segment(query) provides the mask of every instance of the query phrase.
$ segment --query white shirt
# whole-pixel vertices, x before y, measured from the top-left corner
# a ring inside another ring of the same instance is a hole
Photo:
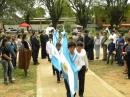
[[[95,45],[100,45],[101,43],[101,38],[99,37],[100,38],[95,37],[94,42],[95,40]]]
[[[83,48],[80,53],[76,50],[75,51],[77,55],[77,56],[74,62],[75,64],[76,65],[77,65],[78,70],[82,70],[80,69],[84,66],[86,66],[87,70],[88,68],[89,63],[88,65],[88,59],[86,53],[86,52]]]
[[[51,41],[49,40],[46,45],[46,50],[48,55],[49,54],[50,59],[51,57],[52,49],[51,51],[52,47],[52,39]]]
[[[116,43],[117,39],[117,35],[115,34],[116,33],[112,34],[109,36],[109,40],[112,39],[113,39],[113,43]]]

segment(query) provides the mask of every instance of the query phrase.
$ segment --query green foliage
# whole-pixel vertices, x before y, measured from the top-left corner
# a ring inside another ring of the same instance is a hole
[[[61,16],[63,11],[64,5],[65,0],[40,0],[42,4],[44,4],[49,12],[50,16],[50,18],[52,21],[52,25],[55,29],[56,28],[59,20]]]
[[[67,33],[71,33],[72,31],[72,29],[71,24],[66,22],[64,25],[65,30]]]
[[[45,10],[41,7],[37,7],[36,9],[35,7],[34,18],[44,17],[45,13]]]
[[[62,17],[74,17],[75,15],[75,14],[70,5],[70,3],[69,5],[67,1],[66,3],[65,1],[64,6],[62,14]]]
[[[89,20],[90,20],[90,10],[91,8],[90,7],[92,3],[92,0],[67,0],[69,1],[71,5],[73,10],[75,10],[76,13],[75,13],[77,20],[82,27],[83,25],[83,28],[86,28]]]
[[[104,0],[106,3],[105,8],[107,12],[107,14],[110,19],[110,23],[113,28],[113,24],[114,25],[118,26],[122,21],[124,17],[125,13],[125,12],[127,9],[128,4],[128,0]]]

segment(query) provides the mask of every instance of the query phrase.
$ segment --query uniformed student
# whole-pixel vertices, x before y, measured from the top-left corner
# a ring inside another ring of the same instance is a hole
[[[79,83],[79,97],[84,97],[83,94],[84,94],[84,90],[85,78],[85,74],[88,69],[88,59],[86,53],[86,52],[83,48],[83,42],[79,41],[77,44],[75,52],[76,52],[77,56],[76,61],[75,59],[75,64],[76,64],[79,71],[78,73]]]
[[[60,83],[60,78],[61,72],[60,72],[56,69],[55,69],[57,76],[57,83]],[[56,45],[56,47],[59,53],[60,53],[61,47],[61,43],[59,41]]]
[[[51,62],[51,60],[50,60],[52,56],[51,53],[52,49],[51,51],[52,47],[51,48],[52,43],[52,38],[53,37],[49,36],[49,39],[46,45],[46,49],[48,56],[48,61]],[[53,75],[55,75],[55,69],[53,65],[52,64]]]
[[[73,60],[73,58],[75,54],[74,50],[75,51],[76,44],[73,42],[69,42],[68,44],[69,54],[70,52],[70,56]],[[71,97],[71,92],[70,91],[69,84],[66,78],[64,77],[65,88],[66,88],[67,93],[67,97]],[[75,97],[75,93],[74,96]]]

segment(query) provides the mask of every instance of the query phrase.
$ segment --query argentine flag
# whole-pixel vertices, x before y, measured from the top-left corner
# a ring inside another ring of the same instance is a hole
[[[69,85],[69,86],[71,93],[71,97],[73,97],[75,93],[78,89],[78,70],[76,66],[73,61],[75,61],[71,58],[68,48],[67,34],[66,33],[63,35],[62,44],[62,53],[60,55],[62,59],[62,68],[66,79]],[[76,57],[76,55],[73,56]],[[67,74],[67,78],[66,76]]]
[[[51,48],[51,62],[54,67],[60,72],[62,70],[61,67],[61,60],[60,62],[61,58],[60,60],[60,55],[58,51],[54,45],[52,43]]]
[[[56,45],[59,40],[59,32],[58,31],[54,31],[53,36],[53,43],[55,47]]]

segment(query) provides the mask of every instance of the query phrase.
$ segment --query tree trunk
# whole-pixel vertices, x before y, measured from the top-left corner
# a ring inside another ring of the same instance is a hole
[[[57,27],[58,21],[56,21],[52,20],[52,25],[56,30]]]
[[[30,24],[30,15],[27,11],[27,14],[25,20],[26,23]],[[27,27],[27,31],[29,31],[29,27]]]

